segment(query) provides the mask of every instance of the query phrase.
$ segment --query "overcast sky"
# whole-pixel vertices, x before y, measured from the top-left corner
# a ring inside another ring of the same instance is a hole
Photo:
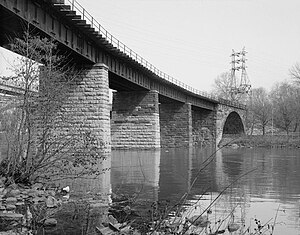
[[[133,50],[164,72],[200,90],[210,91],[215,78],[222,73],[230,70],[230,55],[233,49],[239,52],[244,46],[247,52],[247,73],[253,87],[264,87],[269,89],[276,82],[289,79],[289,70],[295,63],[300,62],[300,0],[77,0],[80,4],[98,20],[108,31]],[[4,63],[7,59],[7,55],[1,49],[0,60],[0,75],[3,74]]]

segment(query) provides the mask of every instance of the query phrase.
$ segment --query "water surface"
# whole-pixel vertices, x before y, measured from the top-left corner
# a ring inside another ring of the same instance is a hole
[[[162,149],[158,151],[112,151],[112,158],[111,183],[113,193],[135,193],[142,199],[156,200],[169,199],[176,202],[191,188],[187,203],[194,205],[191,213],[202,213],[216,197],[222,194],[212,207],[211,219],[227,218],[247,227],[255,229],[255,219],[260,220],[262,224],[267,223],[275,225],[274,235],[300,235],[300,150],[284,149],[223,149],[217,152],[215,157],[211,158],[213,151],[209,149]],[[209,164],[205,165],[209,160],[213,160]]]

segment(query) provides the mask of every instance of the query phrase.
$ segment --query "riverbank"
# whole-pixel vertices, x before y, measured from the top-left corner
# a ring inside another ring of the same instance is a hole
[[[18,184],[5,185],[6,177],[0,178],[0,235],[27,234],[50,234],[57,235],[66,232],[69,234],[97,234],[95,228],[101,227],[101,223],[109,221],[108,214],[108,203],[102,197],[102,195],[94,195],[93,197],[78,199],[70,199],[70,187],[59,188],[53,184],[40,183],[36,183],[30,186]]]
[[[247,148],[255,147],[259,147],[274,148],[272,147],[281,148],[300,148],[300,137],[295,135],[244,135],[246,136],[242,136],[233,138],[225,137],[220,144],[220,146],[224,146],[239,147],[249,147]]]

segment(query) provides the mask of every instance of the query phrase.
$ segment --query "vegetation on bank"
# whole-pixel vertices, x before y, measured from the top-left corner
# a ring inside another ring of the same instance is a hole
[[[15,76],[5,78],[23,89],[23,93],[19,96],[11,97],[10,101],[0,104],[0,126],[3,138],[7,144],[4,155],[6,156],[0,163],[0,175],[6,178],[6,185],[17,183],[29,185],[42,180],[69,178],[94,174],[101,174],[103,170],[96,167],[105,159],[101,152],[101,145],[92,133],[81,131],[80,124],[76,125],[72,122],[72,112],[67,112],[72,108],[68,106],[68,94],[70,87],[80,79],[80,71],[71,65],[67,57],[61,56],[55,42],[49,39],[31,35],[29,25],[23,38],[17,38],[12,41],[10,46],[13,51],[23,56],[19,60],[19,64],[12,68]]]
[[[283,134],[279,135],[246,135],[233,138],[232,137],[224,138],[220,144],[220,146],[224,146],[226,145],[229,147],[242,147],[253,148],[257,147],[274,148],[300,148],[300,136],[297,132],[297,135],[287,135]]]
[[[95,177],[107,171],[101,164],[105,159],[101,151],[102,144],[89,132],[82,131],[80,125],[76,126],[71,123],[71,112],[66,112],[70,107],[66,106],[69,88],[80,79],[80,71],[71,65],[71,61],[60,54],[56,43],[52,40],[31,35],[32,29],[28,25],[23,38],[15,38],[9,46],[15,52],[23,56],[18,59],[19,64],[12,68],[15,75],[10,77],[1,78],[9,81],[22,89],[22,94],[18,96],[11,96],[4,102],[0,102],[0,127],[2,143],[6,143],[2,157],[0,154],[0,234],[42,234],[38,228],[55,226],[57,222],[54,217],[60,210],[63,198],[59,187],[51,185],[52,182],[61,181],[65,179],[76,179],[80,177]],[[7,232],[2,233],[2,229]]]
[[[245,117],[245,128],[247,133],[251,135],[266,135],[272,133],[283,132],[287,135],[299,132],[300,130],[300,101],[300,65],[298,62],[288,71],[291,79],[287,81],[277,83],[269,90],[262,87],[258,88],[253,88],[250,93],[240,94],[232,94],[232,84],[238,84],[238,81],[234,81],[235,78],[228,72],[222,74],[215,79],[214,89],[213,93],[219,97],[244,103],[247,105],[247,112]]]

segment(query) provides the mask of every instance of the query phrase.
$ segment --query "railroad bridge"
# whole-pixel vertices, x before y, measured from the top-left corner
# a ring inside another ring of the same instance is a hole
[[[55,39],[58,43],[60,51],[68,53],[77,64],[84,68],[81,73],[80,80],[70,93],[68,105],[72,105],[71,113],[73,123],[81,122],[82,131],[92,131],[108,148],[123,149],[137,148],[142,149],[165,147],[191,146],[210,142],[219,143],[223,134],[237,134],[244,133],[244,119],[245,109],[243,105],[214,97],[204,92],[199,91],[165,74],[114,37],[92,16],[75,0],[0,0],[0,46],[5,47],[9,42],[9,38],[21,37],[24,31],[24,25],[29,25],[37,34]],[[0,92],[14,94],[13,88],[0,83]],[[111,106],[109,96],[109,89],[113,89],[113,101]]]

